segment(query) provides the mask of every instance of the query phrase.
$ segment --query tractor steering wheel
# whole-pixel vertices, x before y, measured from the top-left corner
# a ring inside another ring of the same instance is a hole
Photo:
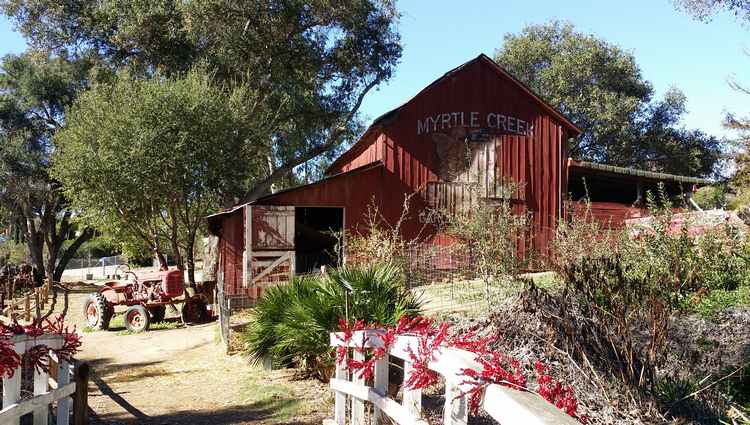
[[[131,275],[133,276],[133,280],[135,284],[138,284],[138,278],[135,272],[131,271],[132,270],[128,270],[124,272],[124,276]]]

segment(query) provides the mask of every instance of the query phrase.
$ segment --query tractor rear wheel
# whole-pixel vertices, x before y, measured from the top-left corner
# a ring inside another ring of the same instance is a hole
[[[162,305],[163,306],[159,306],[151,307],[148,309],[151,315],[151,322],[154,323],[161,322],[164,320],[166,311],[166,307]]]
[[[103,294],[98,292],[90,295],[86,300],[83,307],[83,313],[88,325],[92,328],[98,330],[106,330],[109,328],[109,324],[114,312],[113,306],[110,306]]]
[[[127,330],[134,333],[142,332],[148,330],[150,323],[150,318],[147,309],[141,305],[134,305],[129,307],[124,314],[124,324]]]
[[[184,324],[195,324],[207,322],[209,318],[207,307],[207,305],[203,299],[198,296],[186,298],[181,311],[181,317]]]

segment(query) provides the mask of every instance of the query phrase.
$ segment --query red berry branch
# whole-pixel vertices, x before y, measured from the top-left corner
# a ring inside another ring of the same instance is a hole
[[[452,347],[473,353],[475,361],[481,366],[477,369],[464,369],[460,372],[466,379],[461,383],[471,387],[462,396],[467,396],[470,413],[476,415],[480,408],[485,388],[491,384],[506,386],[522,391],[535,392],[555,406],[581,422],[586,424],[586,416],[577,414],[578,404],[572,388],[549,376],[549,366],[539,361],[535,362],[534,367],[536,374],[536,389],[529,388],[527,372],[518,360],[501,352],[494,351],[488,347],[494,340],[488,337],[479,337],[474,331],[453,337],[449,337],[449,325],[444,322],[437,324],[431,319],[421,317],[409,318],[403,316],[395,326],[385,326],[378,324],[366,325],[361,321],[349,323],[343,319],[339,320],[341,346],[336,347],[336,360],[338,364],[343,364],[360,378],[368,380],[373,377],[375,363],[385,357],[395,342],[397,335],[417,336],[416,352],[411,345],[406,349],[412,364],[412,372],[405,380],[404,387],[410,389],[421,389],[435,385],[438,381],[438,375],[429,368],[429,363],[435,360],[435,355],[441,347]],[[366,355],[364,360],[354,360],[347,355],[347,348],[351,343],[355,331],[371,330],[382,341],[382,345],[367,352],[365,347],[366,341],[354,349]]]
[[[44,344],[37,344],[24,354],[29,364],[39,371],[49,372],[50,356],[53,352],[61,360],[70,361],[74,354],[78,352],[82,344],[81,338],[76,332],[75,327],[71,328],[64,324],[64,316],[58,316],[55,320],[46,319],[40,322],[35,321],[28,325],[22,325],[15,321],[10,325],[0,324],[0,376],[13,377],[15,370],[23,364],[24,358],[14,351],[13,337],[17,335],[25,335],[35,338],[45,335],[63,335],[63,345],[58,349],[52,349]]]

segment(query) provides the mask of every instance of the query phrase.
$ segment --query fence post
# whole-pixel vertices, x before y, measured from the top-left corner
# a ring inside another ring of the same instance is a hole
[[[347,400],[347,395],[342,392],[336,391],[335,396],[334,420],[337,425],[346,425]],[[348,358],[348,354],[346,354],[340,363],[336,363],[335,379],[348,380],[348,372],[346,368]]]
[[[35,370],[34,375],[34,396],[45,394],[48,390],[49,377],[48,372],[44,371]],[[35,408],[33,414],[33,421],[34,425],[48,425],[49,409],[49,404],[45,404]]]
[[[374,388],[381,396],[386,397],[388,396],[389,366],[389,356],[387,352],[383,358],[376,361],[374,371]],[[386,425],[390,422],[385,414],[384,414],[379,408],[374,408],[374,421],[375,425]]]
[[[58,401],[57,414],[57,425],[69,425],[70,407],[70,397],[64,397]],[[58,368],[58,374],[57,378],[58,388],[62,388],[70,382],[70,370],[69,363],[63,359],[59,359]]]
[[[408,411],[408,412],[418,418],[421,414],[421,389],[411,389],[403,388],[403,405]],[[404,382],[406,382],[413,372],[413,366],[411,361],[404,360]]]
[[[467,399],[465,395],[463,395],[459,385],[455,380],[446,379],[444,414],[444,425],[466,425],[468,422],[468,412]]]
[[[27,293],[27,294],[24,301],[25,315],[24,317],[26,321],[30,322],[31,320],[31,301],[30,294]]]
[[[73,421],[74,425],[88,425],[88,384],[90,371],[90,367],[88,363],[80,363],[75,369],[75,375],[76,389],[74,396]]]
[[[10,378],[3,376],[2,380],[3,384],[3,403],[2,405],[3,409],[7,408],[12,405],[17,403],[20,397],[21,387],[21,378],[22,372],[20,366],[15,369],[12,377]],[[14,349],[19,355],[23,355],[25,347],[25,342],[15,343]],[[17,418],[11,423],[15,425],[20,424],[20,418]]]
[[[355,397],[352,397],[352,404],[351,425],[365,425],[366,420],[365,415],[365,405],[364,401]],[[365,353],[355,348],[353,351],[353,356],[354,360],[361,361],[365,361]],[[356,376],[357,372],[352,372],[352,382],[358,383],[360,385],[365,386],[366,384],[364,379]]]

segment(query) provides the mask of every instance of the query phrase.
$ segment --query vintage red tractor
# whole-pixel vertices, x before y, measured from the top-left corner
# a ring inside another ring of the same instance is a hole
[[[182,303],[181,316],[184,323],[198,323],[206,321],[211,317],[208,308],[208,297],[185,288],[183,282],[183,272],[175,268],[163,271],[140,273],[125,271],[126,280],[108,282],[97,292],[90,295],[84,304],[83,311],[89,327],[99,330],[108,330],[110,321],[115,314],[115,306],[127,306],[124,315],[124,324],[127,330],[134,332],[148,331],[150,324],[164,320],[167,306],[176,308],[175,304]]]

